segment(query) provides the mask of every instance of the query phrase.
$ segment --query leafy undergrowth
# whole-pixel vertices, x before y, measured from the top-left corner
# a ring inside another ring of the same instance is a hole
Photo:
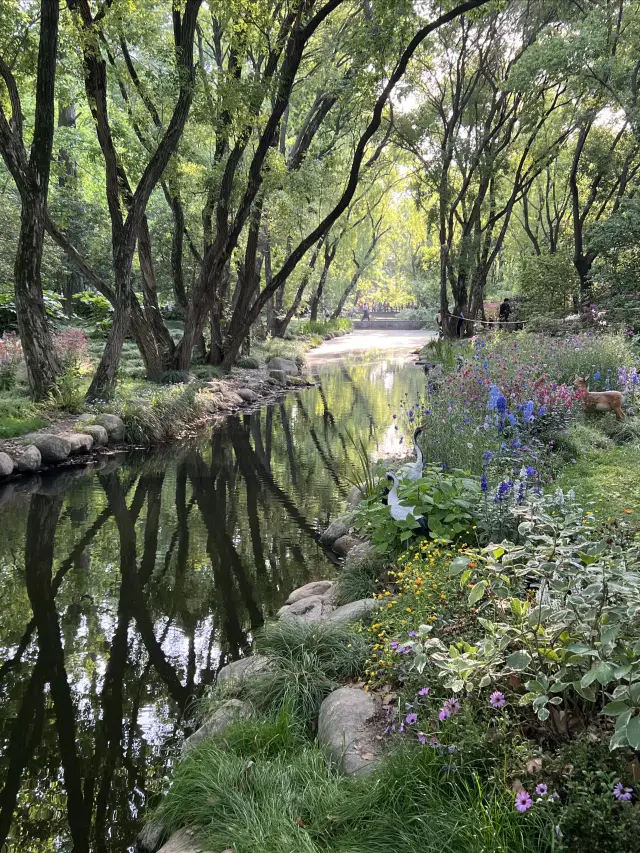
[[[392,754],[379,771],[363,779],[347,779],[336,775],[321,752],[295,730],[287,730],[286,714],[273,721],[237,725],[218,740],[208,740],[193,748],[176,770],[171,787],[158,814],[170,831],[182,826],[193,827],[207,850],[233,849],[237,853],[384,853],[499,853],[543,853],[553,826],[542,811],[521,817],[513,811],[510,797],[499,791],[495,783],[482,779],[471,767],[457,772],[435,751],[404,747]]]

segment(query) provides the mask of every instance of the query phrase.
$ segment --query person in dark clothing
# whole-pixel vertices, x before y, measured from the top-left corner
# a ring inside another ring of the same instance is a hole
[[[508,323],[510,312],[511,314],[511,308],[509,298],[505,298],[499,307],[499,326],[505,325]]]
[[[463,310],[461,310],[459,315],[458,320],[456,331],[457,336],[459,339],[462,335],[462,329],[465,319]]]

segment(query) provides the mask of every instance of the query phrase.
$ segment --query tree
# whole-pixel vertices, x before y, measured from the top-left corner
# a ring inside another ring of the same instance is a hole
[[[52,338],[45,311],[41,273],[48,191],[55,122],[55,77],[59,22],[59,3],[42,0],[40,15],[40,29],[36,84],[36,99],[33,137],[29,155],[25,151],[22,106],[17,83],[9,65],[4,58],[0,57],[0,73],[7,87],[11,109],[11,116],[9,121],[0,102],[0,152],[19,192],[21,204],[21,222],[14,271],[14,287],[19,331],[33,397],[37,400],[45,400],[55,385],[57,370]]]

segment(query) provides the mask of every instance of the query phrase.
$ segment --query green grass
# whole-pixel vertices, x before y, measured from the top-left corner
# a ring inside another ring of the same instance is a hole
[[[209,740],[193,748],[175,770],[172,785],[157,815],[171,833],[183,825],[195,830],[205,849],[216,851],[232,849],[237,853],[439,853],[539,853],[549,849],[550,830],[540,809],[521,816],[513,809],[513,795],[503,783],[487,784],[470,768],[452,768],[448,759],[429,749],[404,748],[391,755],[375,774],[361,779],[347,779],[336,775],[321,752],[312,744],[300,742],[297,736],[274,730],[274,723],[266,723],[265,735],[256,734],[261,724],[246,724],[245,738],[238,727],[222,742]],[[257,741],[258,749],[247,751],[247,745]]]
[[[15,438],[44,427],[47,421],[33,404],[21,398],[11,397],[0,397],[0,438],[5,439]]]
[[[554,484],[554,488],[559,486],[565,490],[573,488],[579,501],[586,507],[596,509],[601,521],[623,518],[640,525],[640,449],[629,445],[585,452],[577,456],[575,464],[568,465]],[[625,513],[630,508],[633,513]]]

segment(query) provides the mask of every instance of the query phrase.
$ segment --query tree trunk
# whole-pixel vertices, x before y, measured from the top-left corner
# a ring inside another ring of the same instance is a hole
[[[19,334],[26,363],[29,383],[34,400],[46,400],[55,385],[58,366],[54,355],[52,338],[45,310],[41,278],[41,267],[44,233],[46,194],[41,192],[30,198],[24,197],[22,202],[21,225],[14,269],[14,285]]]
[[[113,393],[124,340],[128,330],[131,304],[131,255],[127,252],[121,252],[114,256],[113,265],[116,283],[116,295],[112,322],[103,353],[87,393],[87,400],[91,402],[103,399],[109,399]]]
[[[311,302],[310,311],[310,319],[313,323],[317,321],[318,309],[324,290],[328,276],[330,266],[334,259],[337,251],[339,240],[335,240],[332,244],[325,243],[324,254],[324,263],[319,282]]]
[[[161,359],[164,365],[168,365],[175,348],[173,340],[163,321],[157,298],[157,286],[155,272],[153,264],[150,237],[147,218],[145,214],[142,218],[138,232],[138,254],[142,279],[143,298],[146,318],[152,328],[161,355]]]

